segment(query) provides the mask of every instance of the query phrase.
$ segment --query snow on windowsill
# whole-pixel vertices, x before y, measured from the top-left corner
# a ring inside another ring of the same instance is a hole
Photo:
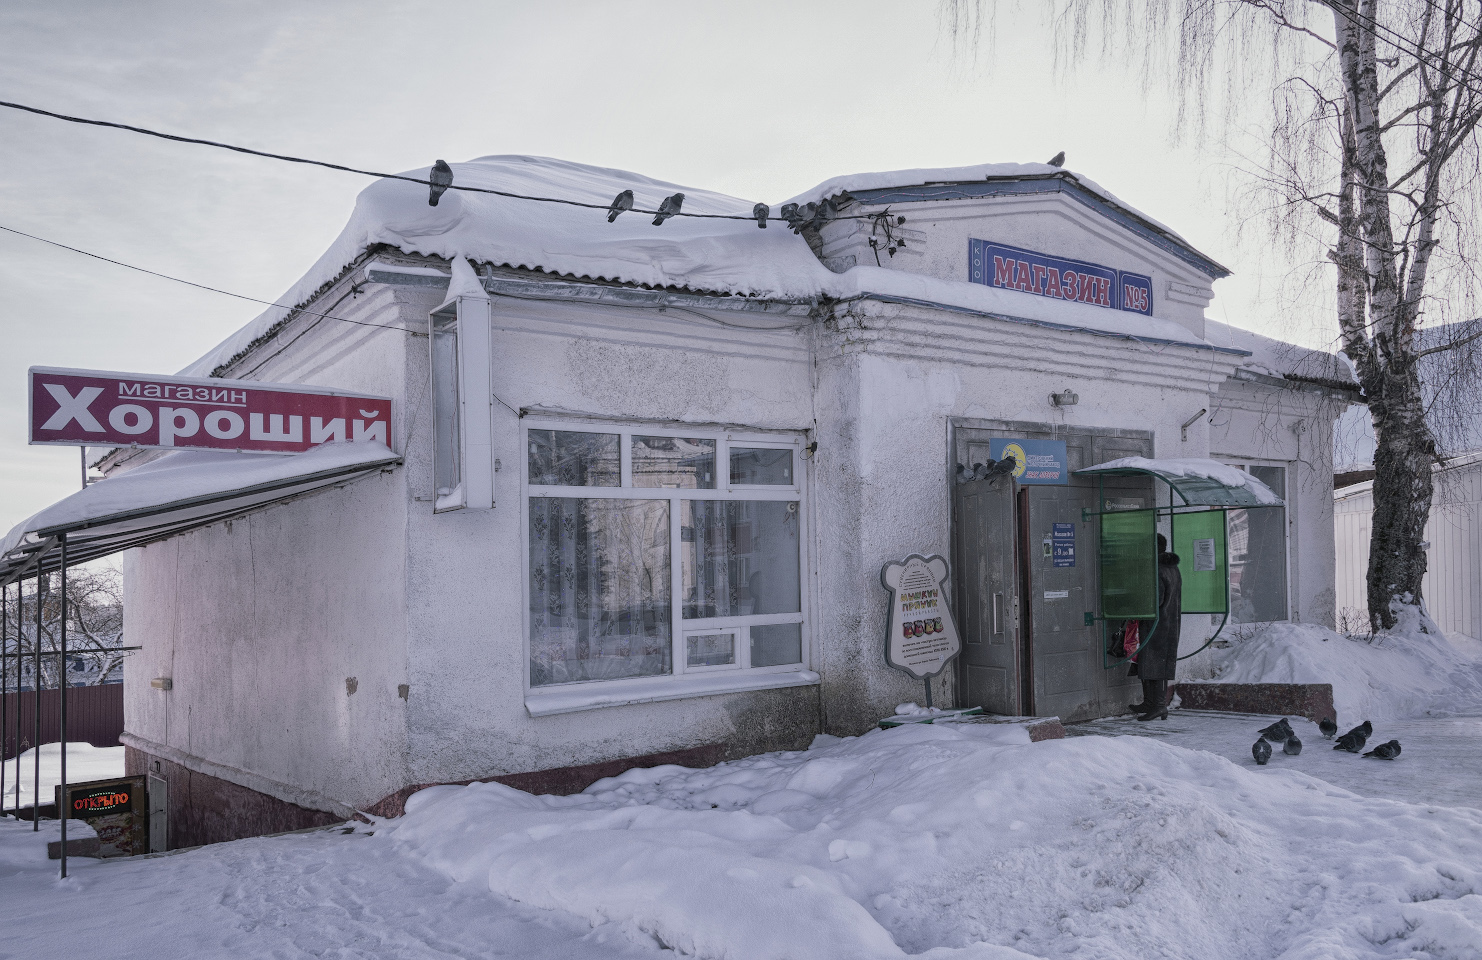
[[[804,669],[777,673],[742,672],[634,679],[601,683],[562,684],[549,689],[527,691],[525,701],[530,716],[537,717],[624,705],[817,684],[821,680],[818,673]]]

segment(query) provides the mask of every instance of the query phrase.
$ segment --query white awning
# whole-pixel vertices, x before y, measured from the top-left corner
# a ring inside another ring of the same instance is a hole
[[[60,562],[58,543],[65,535],[68,564],[83,562],[158,540],[334,484],[344,483],[400,462],[399,456],[377,441],[328,443],[299,454],[283,455],[180,451],[94,484],[55,503],[13,528],[0,543],[0,583],[9,583],[21,577],[56,569]]]

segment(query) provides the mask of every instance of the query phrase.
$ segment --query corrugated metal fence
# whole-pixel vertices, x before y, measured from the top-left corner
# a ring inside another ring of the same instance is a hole
[[[1421,586],[1430,616],[1447,633],[1482,639],[1482,464],[1469,464],[1453,470],[1437,471],[1431,513],[1424,537],[1429,541],[1427,572]],[[1340,627],[1345,615],[1357,622],[1367,625],[1367,571],[1373,504],[1371,485],[1367,483],[1335,496],[1336,588]]]
[[[98,747],[119,746],[119,736],[123,730],[123,683],[113,683],[96,686],[68,687],[68,742],[87,742]],[[18,694],[12,691],[5,697],[6,735],[3,750],[3,759],[10,759],[32,746],[37,698],[35,691],[24,691]],[[51,689],[40,692],[41,743],[47,743],[59,741],[59,691]],[[20,724],[16,725],[16,705],[19,704]]]

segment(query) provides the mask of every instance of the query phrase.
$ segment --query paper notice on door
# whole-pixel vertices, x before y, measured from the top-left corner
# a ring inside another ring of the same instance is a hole
[[[1043,598],[1047,600],[1065,599],[1069,597],[1069,590],[1057,590],[1055,591],[1044,591]]]
[[[1194,572],[1211,572],[1217,570],[1216,542],[1214,538],[1193,540],[1194,564]]]

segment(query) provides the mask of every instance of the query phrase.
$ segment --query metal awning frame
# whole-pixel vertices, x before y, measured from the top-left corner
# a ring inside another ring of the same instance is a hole
[[[67,567],[152,543],[330,487],[344,485],[402,462],[395,454],[385,458],[178,500],[166,504],[121,511],[92,519],[33,530],[34,541],[20,544],[0,560],[0,745],[7,744],[10,735],[9,666],[15,660],[16,736],[19,748],[21,661],[29,655],[35,664],[33,688],[37,695],[32,739],[34,759],[31,817],[34,831],[39,831],[41,800],[39,792],[41,659],[59,658],[59,695],[60,783],[58,795],[64,803],[67,795],[67,685],[66,674],[68,605]],[[51,650],[42,650],[43,585],[54,571],[60,578],[60,604],[57,646]],[[22,578],[35,577],[36,636],[31,651],[21,651]],[[60,877],[67,878],[67,810],[56,810],[60,825]],[[9,586],[15,584],[16,653],[5,653],[10,638],[11,606]],[[14,761],[17,782],[15,816],[20,817],[20,751]],[[4,798],[7,762],[0,758],[0,798]],[[5,813],[0,799],[0,817]]]
[[[283,479],[236,490],[199,496],[159,506],[140,508],[85,521],[35,530],[34,535],[41,539],[20,545],[0,560],[0,586],[6,586],[38,572],[32,568],[39,564],[41,574],[56,572],[60,568],[59,545],[64,536],[69,541],[68,564],[82,563],[231,519],[330,486],[339,486],[401,462],[399,456],[380,461],[337,468]],[[159,522],[109,534],[106,529],[158,517]],[[91,539],[85,531],[95,531]]]
[[[1249,502],[1249,498],[1231,495],[1221,499],[1201,495],[1201,490],[1207,492],[1211,490],[1232,491],[1243,488],[1234,488],[1207,477],[1172,476],[1145,468],[1122,467],[1109,470],[1086,469],[1075,471],[1077,476],[1095,476],[1098,481],[1098,511],[1082,510],[1084,520],[1104,512],[1122,512],[1105,510],[1104,483],[1106,477],[1149,477],[1162,482],[1169,488],[1169,504],[1165,507],[1153,506],[1161,515],[1210,509],[1258,509],[1268,507],[1286,506],[1284,500],[1278,499],[1275,503]],[[1173,494],[1177,494],[1182,503],[1175,504]]]

